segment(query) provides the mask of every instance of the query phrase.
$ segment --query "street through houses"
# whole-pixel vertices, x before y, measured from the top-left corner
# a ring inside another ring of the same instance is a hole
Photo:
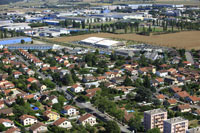
[[[117,122],[117,123],[119,126],[122,132],[126,133],[130,133],[132,131],[129,128],[129,126],[124,126],[123,123],[122,123],[118,121],[113,117],[105,113],[101,112],[97,109],[89,102],[83,102],[85,103],[79,102],[80,101],[76,100],[76,97],[68,91],[67,90],[68,87],[67,86],[59,87],[58,86],[56,87],[57,91],[64,92],[64,93],[67,99],[68,97],[70,101],[72,98],[76,105],[77,106],[82,109],[85,109],[87,113],[91,113],[92,114],[101,120],[105,122],[111,120]]]

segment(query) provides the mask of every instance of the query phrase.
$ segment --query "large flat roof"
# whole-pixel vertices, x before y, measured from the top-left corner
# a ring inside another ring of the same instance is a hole
[[[161,113],[166,112],[168,112],[164,109],[152,109],[154,110],[145,111],[145,113],[152,115]]]
[[[110,46],[120,43],[118,41],[110,40],[107,39],[100,41],[95,44],[100,45]]]
[[[176,117],[174,118],[173,118],[165,120],[165,122],[167,122],[171,124],[177,123],[185,121],[189,121],[181,117]]]
[[[90,37],[88,38],[87,38],[81,41],[82,42],[89,43],[93,44],[105,39],[106,38],[94,37]]]

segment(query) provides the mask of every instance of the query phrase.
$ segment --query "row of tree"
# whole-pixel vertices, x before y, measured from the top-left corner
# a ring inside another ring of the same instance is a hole
[[[15,31],[13,30],[9,31],[6,29],[1,29],[0,32],[0,37],[1,39],[5,38],[12,37],[24,36],[25,35],[24,32],[20,31]]]

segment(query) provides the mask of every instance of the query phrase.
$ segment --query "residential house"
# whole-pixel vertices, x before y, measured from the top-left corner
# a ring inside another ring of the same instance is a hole
[[[76,92],[74,93],[79,93],[84,91],[84,89],[81,85],[75,84],[71,87],[71,91]]]
[[[31,133],[38,133],[47,132],[48,131],[47,127],[44,123],[40,122],[33,124],[29,129]]]
[[[0,109],[3,109],[5,106],[5,104],[3,100],[1,100],[0,103]]]
[[[76,108],[76,107],[69,105],[65,106],[64,109],[65,113],[66,111],[65,115],[73,116],[78,114],[79,113]]]
[[[47,119],[48,117],[48,121],[54,121],[59,119],[60,117],[60,115],[58,113],[48,110],[43,113],[43,114]]]
[[[16,72],[13,72],[13,76],[16,78],[19,78],[20,75],[21,77],[22,73],[18,71],[14,71]]]
[[[160,77],[164,77],[168,76],[168,71],[164,70],[159,70],[161,71],[157,71],[156,74],[156,75]]]
[[[189,96],[190,96],[186,91],[183,91],[175,93],[175,97],[177,98],[181,98],[184,99]]]
[[[0,124],[3,124],[6,128],[10,127],[14,127],[15,126],[13,121],[9,120],[10,119],[5,119],[1,118],[0,120]]]
[[[155,80],[157,81],[158,85],[160,85],[164,84],[164,79],[162,78],[156,78]]]
[[[37,83],[38,81],[38,80],[32,77],[29,77],[27,80],[28,82],[32,84],[33,83]]]
[[[53,95],[49,97],[49,101],[50,100],[52,104],[54,104],[58,103],[58,98],[55,96]]]
[[[188,96],[184,99],[187,101],[192,104],[196,104],[200,102],[200,97],[194,96]]]
[[[196,63],[194,64],[195,68],[200,69],[200,63]]]
[[[0,109],[0,115],[11,116],[15,115],[13,113],[13,109],[11,108],[6,108],[4,109]]]
[[[35,72],[33,70],[29,69],[27,71],[26,69],[26,74],[29,76],[34,76]]]
[[[187,66],[191,66],[193,64],[191,62],[187,61],[183,61],[182,63]]]
[[[7,79],[8,78],[8,74],[6,73],[4,74],[0,74],[0,81],[3,81]]]
[[[125,76],[123,77],[116,77],[112,79],[111,80],[112,83],[120,85],[123,83],[126,77]]]
[[[9,106],[16,102],[16,97],[14,98],[9,98],[5,100],[5,104]]]
[[[97,77],[97,79],[99,82],[103,82],[107,81],[107,80],[106,76],[101,76]]]
[[[138,72],[143,75],[147,75],[147,73],[151,73],[155,74],[156,72],[156,68],[152,66],[153,67],[145,67],[139,68]]]
[[[156,86],[160,85],[164,84],[164,79],[162,78],[155,78],[157,79],[153,79],[150,81],[151,85],[151,86],[158,87]]]
[[[169,67],[169,65],[165,64],[161,64],[163,65],[159,65],[160,70],[161,69],[165,69]]]
[[[171,85],[174,85],[178,83],[177,79],[173,77],[166,77],[164,78],[164,82],[165,82]]]
[[[84,127],[87,123],[88,124],[91,126],[95,125],[96,123],[97,125],[96,118],[96,117],[91,114],[86,114],[82,116],[78,119],[78,123],[82,124]]]
[[[86,92],[87,93],[86,96],[90,98],[93,98],[91,97],[95,96],[96,92],[101,90],[101,88],[95,88],[91,89],[87,89]]]
[[[105,75],[107,79],[111,79],[115,77],[115,76],[114,72],[105,72],[104,77]]]
[[[63,117],[61,118],[60,118],[53,123],[53,125],[61,128],[65,128],[69,129],[72,128],[71,122],[67,120],[68,119]]]
[[[128,72],[133,76],[138,76],[138,71],[135,69],[131,68],[127,68],[126,71]]]
[[[173,74],[177,73],[177,70],[175,68],[171,68],[167,70],[170,75]]]
[[[21,130],[18,128],[16,127],[13,127],[9,128],[9,129],[4,132],[6,133],[21,133]]]
[[[155,97],[162,102],[165,100],[165,96],[162,94],[160,94]]]
[[[181,112],[190,112],[191,110],[191,108],[189,104],[184,104],[182,105],[178,105],[177,109]]]
[[[172,92],[177,93],[177,92],[181,92],[183,90],[181,88],[175,87],[171,87]]]
[[[86,77],[81,80],[84,82],[84,83],[96,81],[96,78],[93,76],[86,76]]]
[[[172,106],[176,105],[177,104],[177,100],[172,98],[168,100],[167,99],[167,103]]]
[[[24,114],[25,115],[23,115],[19,117],[20,121],[24,126],[31,125],[32,125],[38,122],[37,118],[33,116]]]
[[[177,76],[177,80],[181,82],[185,80],[187,78],[183,75],[179,74]]]
[[[198,109],[193,112],[193,113],[200,116],[200,109]]]

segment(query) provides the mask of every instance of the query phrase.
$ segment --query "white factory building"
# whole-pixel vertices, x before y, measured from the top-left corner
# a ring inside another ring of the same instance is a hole
[[[85,39],[80,41],[80,44],[93,46],[96,47],[106,48],[110,49],[111,48],[120,46],[124,46],[124,44],[122,42],[109,39],[105,38],[95,37],[90,37]]]
[[[53,29],[47,28],[49,29],[45,29],[39,33],[39,36],[50,37],[58,37],[62,35],[63,34],[68,35],[66,34],[70,34],[70,31],[64,28],[57,28],[59,29],[55,28],[51,28]]]
[[[29,29],[31,29],[31,26],[30,28],[29,23],[8,23],[10,24],[5,24],[0,26],[4,29],[7,29],[9,31],[13,30],[18,31]]]

